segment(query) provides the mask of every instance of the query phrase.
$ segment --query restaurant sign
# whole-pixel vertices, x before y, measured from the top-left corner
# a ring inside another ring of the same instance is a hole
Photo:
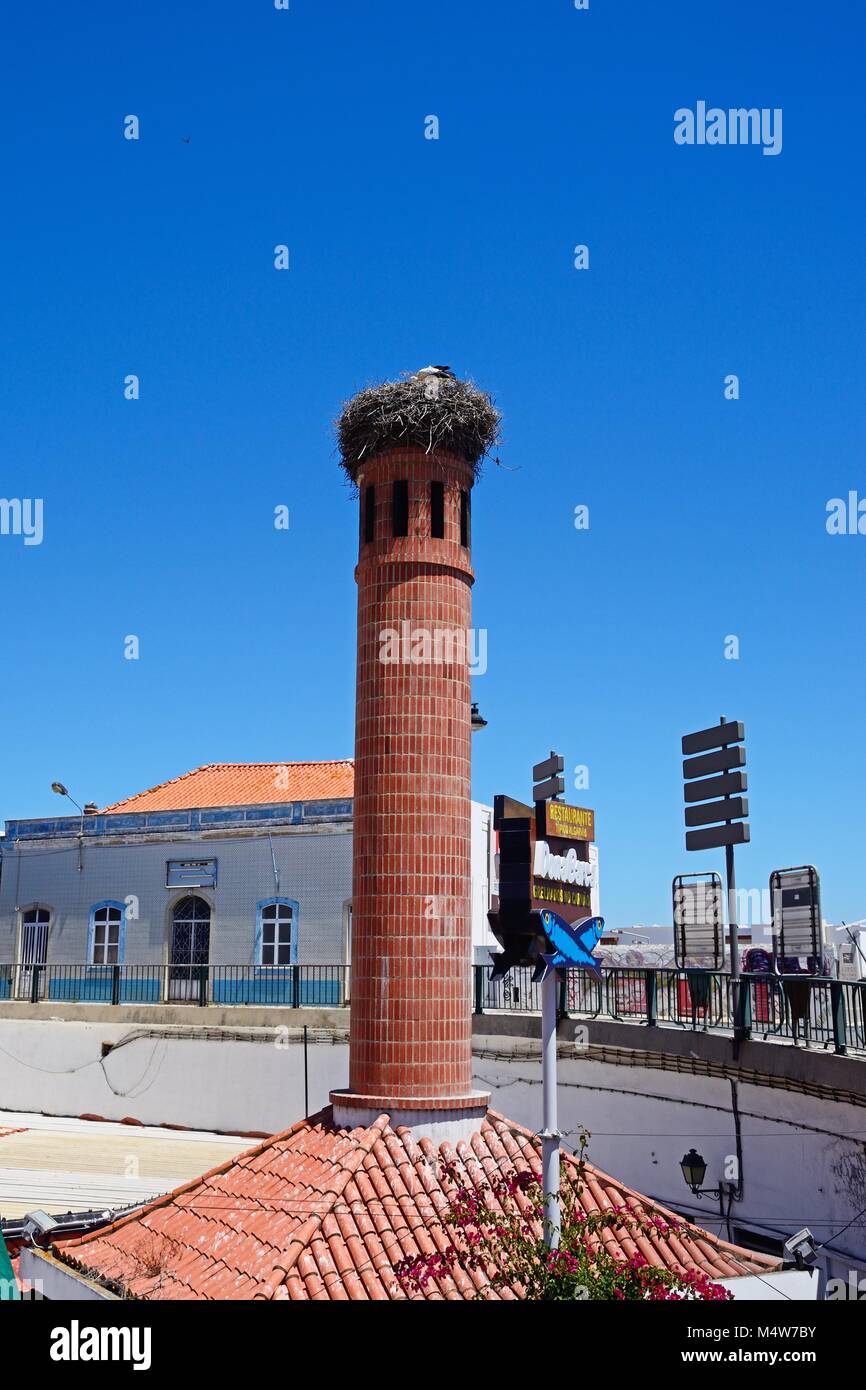
[[[555,852],[546,841],[536,840],[534,850],[532,898],[538,903],[555,903],[590,910],[592,903],[592,889],[595,885],[596,873],[595,865],[579,857],[576,847],[558,847],[562,852]]]
[[[541,823],[543,823],[543,838],[577,840],[590,842],[595,840],[594,810],[553,801],[538,805],[540,816],[539,834],[542,834]]]
[[[594,814],[590,810],[542,800],[527,805],[506,796],[494,797],[494,826],[497,833],[498,888],[488,917],[493,934],[504,948],[502,957],[494,957],[497,974],[503,974],[515,964],[537,963],[541,957],[550,964],[591,964],[591,951],[603,928],[597,905],[598,865],[596,846],[591,840],[595,833]],[[586,960],[574,958],[575,942],[587,934]],[[559,959],[557,941],[566,953]]]
[[[525,913],[546,908],[553,909],[570,923],[592,914],[594,893],[597,883],[597,859],[592,855],[588,834],[594,835],[594,816],[593,811],[553,802],[539,802],[529,807],[506,797],[496,797],[494,803],[494,823],[498,836],[500,865],[499,874],[500,886],[498,907],[506,912]]]

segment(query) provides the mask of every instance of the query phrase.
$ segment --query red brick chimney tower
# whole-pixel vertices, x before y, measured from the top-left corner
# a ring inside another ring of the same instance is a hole
[[[337,1124],[357,1125],[384,1111],[417,1129],[454,1133],[476,1130],[489,1096],[472,1090],[471,1062],[470,689],[471,626],[470,499],[481,447],[472,429],[493,441],[499,419],[487,396],[438,367],[362,394],[348,405],[340,423],[342,453],[360,495],[353,873],[350,1086],[331,1095]]]

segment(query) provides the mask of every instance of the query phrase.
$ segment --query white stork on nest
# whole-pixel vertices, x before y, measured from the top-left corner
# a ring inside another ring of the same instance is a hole
[[[455,376],[448,365],[437,364],[425,366],[416,372],[412,379],[424,383],[424,396],[428,399],[438,399],[440,385],[443,380],[456,380]]]

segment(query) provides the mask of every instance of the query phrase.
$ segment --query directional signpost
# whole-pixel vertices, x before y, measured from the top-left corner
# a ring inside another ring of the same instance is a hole
[[[537,802],[560,796],[565,792],[564,778],[560,775],[564,770],[564,757],[552,751],[547,759],[533,766],[533,801]]]
[[[750,841],[750,827],[745,819],[749,810],[746,792],[749,783],[745,771],[744,724],[739,721],[727,721],[723,715],[718,724],[682,737],[686,837],[686,851],[696,851],[724,847],[726,855],[730,964],[734,997],[735,1037],[738,1041],[745,1033],[739,1002],[739,978],[740,972],[734,858],[734,846]]]

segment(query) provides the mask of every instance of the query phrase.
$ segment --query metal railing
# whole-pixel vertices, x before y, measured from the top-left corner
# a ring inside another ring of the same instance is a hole
[[[559,1010],[562,1016],[607,1018],[644,1025],[676,1026],[691,1030],[733,1030],[735,1019],[734,983],[726,972],[691,969],[603,967],[601,981],[585,970],[561,971]],[[774,1039],[823,1046],[841,1054],[866,1051],[866,982],[850,982],[799,975],[743,974],[739,994],[740,1021],[748,1036],[756,1040]],[[473,966],[475,1014],[503,1011],[540,1012],[540,987],[532,983],[530,969],[513,969],[508,976],[492,980],[490,965]]]
[[[349,1001],[349,968],[343,965],[297,965],[275,966],[237,965],[117,964],[109,965],[40,963],[24,965],[0,964],[0,999],[80,1003],[135,1004],[184,1003],[205,1007],[210,1005],[280,1007],[345,1007]]]
[[[0,964],[0,1000],[112,1004],[186,1003],[199,1006],[346,1007],[350,1002],[350,969],[347,965],[301,964],[283,966],[140,964],[101,965],[40,963],[32,964]],[[633,967],[603,967],[600,980],[585,970],[560,971],[559,1015],[587,1018],[603,1017],[644,1026],[662,1025],[691,1030],[732,1030],[734,1026],[734,983],[726,972]],[[774,1040],[832,1048],[838,1053],[866,1052],[866,982],[850,982],[799,975],[743,974],[739,990],[740,1024],[752,1040]],[[540,1013],[540,986],[532,982],[530,968],[514,968],[507,976],[493,979],[491,965],[472,966],[474,1013],[503,1012]]]

